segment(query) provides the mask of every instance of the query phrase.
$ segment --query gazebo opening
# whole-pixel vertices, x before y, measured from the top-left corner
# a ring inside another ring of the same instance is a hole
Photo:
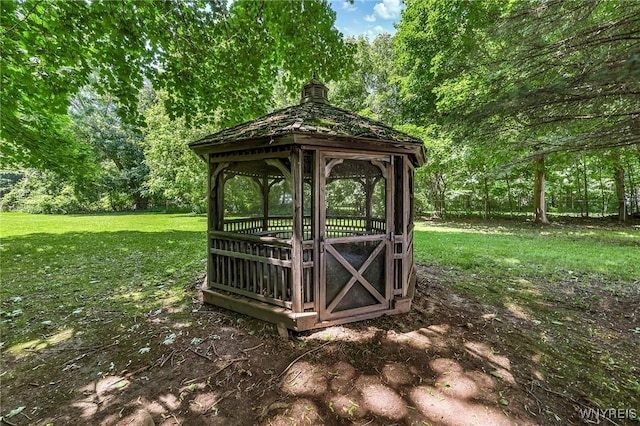
[[[385,270],[387,222],[386,205],[386,167],[381,162],[337,158],[330,161],[326,166],[325,209],[326,217],[324,222],[325,236],[324,248],[326,252],[326,298],[323,306],[327,317],[342,317],[344,312],[353,313],[352,310],[360,308],[369,309],[373,306],[387,303],[386,274]]]
[[[209,164],[208,275],[203,291],[206,302],[277,323],[280,329],[304,330],[406,311],[410,308],[415,273],[413,263],[413,172],[425,161],[422,142],[382,124],[329,105],[326,96],[326,87],[313,78],[304,88],[302,103],[220,132],[190,145]]]
[[[288,170],[290,166],[287,161],[273,160],[255,160],[231,164],[223,170],[223,177],[224,187],[222,191],[224,198],[224,231],[275,237],[286,239],[291,238],[292,212],[292,194],[291,175]]]

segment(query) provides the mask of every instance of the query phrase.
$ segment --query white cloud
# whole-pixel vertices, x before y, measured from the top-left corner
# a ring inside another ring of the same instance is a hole
[[[374,31],[375,30],[380,33],[386,31],[382,26],[378,25],[374,27]]]
[[[347,1],[343,1],[342,5],[342,9],[346,10],[350,12],[353,12],[357,10],[357,7],[353,4]]]
[[[375,22],[376,20],[376,19],[375,15],[365,15],[364,20],[368,22]]]
[[[374,7],[374,15],[382,19],[389,20],[398,18],[402,9],[401,5],[400,0],[384,0],[380,3],[377,3]]]

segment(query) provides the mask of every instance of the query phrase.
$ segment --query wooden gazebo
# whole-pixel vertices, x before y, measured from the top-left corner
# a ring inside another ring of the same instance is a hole
[[[327,88],[314,77],[303,89],[302,103],[216,133],[189,145],[208,164],[209,188],[208,233],[208,274],[203,290],[205,302],[276,323],[281,334],[288,329],[299,331],[408,311],[412,300],[415,277],[413,258],[413,170],[425,162],[423,142],[383,124],[330,105],[327,96]],[[241,195],[254,204],[254,210],[239,212],[231,201]]]

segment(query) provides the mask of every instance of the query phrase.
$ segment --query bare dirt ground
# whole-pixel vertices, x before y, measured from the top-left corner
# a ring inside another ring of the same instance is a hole
[[[535,353],[518,344],[538,333],[534,326],[506,308],[491,306],[455,294],[443,281],[439,270],[421,267],[416,296],[411,313],[292,335],[289,340],[280,339],[273,325],[203,304],[195,298],[190,312],[175,312],[169,309],[145,313],[126,331],[115,324],[109,334],[102,336],[104,345],[84,347],[79,336],[60,345],[31,353],[27,358],[7,360],[9,369],[14,363],[29,363],[25,373],[2,387],[3,414],[18,406],[26,407],[20,413],[4,420],[7,425],[323,425],[549,425],[585,424],[593,420],[581,418],[580,411],[594,406],[587,396],[550,385]],[[631,308],[612,303],[607,327],[623,330],[631,327],[631,320],[621,314]],[[130,353],[140,355],[126,364]]]

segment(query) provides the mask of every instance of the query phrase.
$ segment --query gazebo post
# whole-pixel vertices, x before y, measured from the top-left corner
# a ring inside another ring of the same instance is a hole
[[[412,226],[413,214],[413,206],[411,200],[411,192],[410,178],[414,172],[409,160],[405,155],[402,162],[402,180],[403,198],[402,231],[403,235],[402,280],[403,284],[402,297],[412,296],[409,292],[411,274],[413,266],[413,230]]]
[[[268,231],[269,211],[269,197],[270,187],[269,183],[268,174],[264,172],[261,182],[261,187],[263,202],[263,217],[262,226],[264,232]]]
[[[224,212],[224,177],[223,170],[230,165],[228,163],[215,163],[209,162],[209,169],[210,177],[209,182],[209,231],[219,231],[223,230]]]
[[[314,308],[315,312],[320,312],[321,306],[323,302],[321,287],[321,254],[322,246],[320,224],[320,206],[319,208],[321,193],[325,190],[321,184],[321,180],[324,184],[324,169],[321,164],[322,158],[321,150],[315,150],[313,157],[313,174],[312,197],[312,239],[314,242],[313,258],[314,264]]]
[[[365,228],[366,226],[366,231],[370,233],[372,229],[372,207],[373,195],[374,181],[369,177],[364,177],[365,201],[365,215],[366,221]]]
[[[385,267],[386,275],[386,288],[387,294],[393,294],[394,284],[394,262],[395,262],[393,254],[395,250],[395,227],[394,223],[395,217],[395,199],[396,195],[395,191],[394,172],[394,157],[392,156],[390,161],[386,166],[386,213],[386,227],[389,237],[387,240],[387,249],[389,254],[386,258],[386,263]]]
[[[205,278],[204,286],[208,288],[213,280],[214,265],[210,260],[212,245],[212,240],[210,236],[211,231],[215,230],[214,220],[215,222],[215,215],[213,211],[215,207],[216,200],[214,193],[216,187],[215,183],[214,170],[215,172],[214,165],[207,157],[208,172],[207,187],[207,194],[208,200],[207,207],[208,211],[207,218],[208,216],[207,227],[207,274]]]
[[[208,161],[209,168],[208,191],[209,200],[208,209],[207,256],[209,259],[213,248],[210,232],[223,230],[224,212],[224,175],[222,172],[229,163],[215,163]],[[214,280],[214,266],[208,258],[207,267],[207,280],[206,285],[209,287]]]
[[[291,270],[292,276],[292,308],[293,312],[298,313],[303,312],[302,271],[302,265],[303,259],[302,252],[303,230],[303,205],[302,201],[303,191],[303,184],[302,161],[300,149],[294,146],[291,153],[291,173],[292,211],[293,216],[292,231],[292,240],[291,238],[292,250],[291,254],[292,262]]]

